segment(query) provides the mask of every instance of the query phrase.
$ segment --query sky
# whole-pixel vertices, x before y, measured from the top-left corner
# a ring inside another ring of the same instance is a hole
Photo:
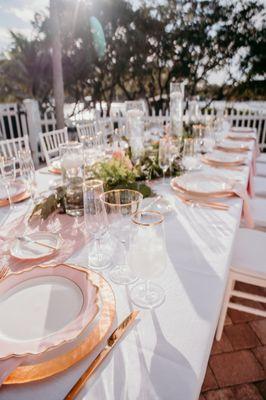
[[[24,34],[28,37],[31,37],[32,33],[32,28],[30,22],[33,19],[35,12],[45,10],[49,4],[49,0],[0,0],[0,53],[5,51],[10,43],[10,39],[9,30],[13,30],[20,33]]]

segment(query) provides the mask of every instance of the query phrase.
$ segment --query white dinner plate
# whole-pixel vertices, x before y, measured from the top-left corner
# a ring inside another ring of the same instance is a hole
[[[57,160],[52,161],[50,166],[49,167],[49,171],[54,173],[59,174],[61,173],[61,160],[57,159]]]
[[[218,175],[214,175],[206,173],[202,173],[198,172],[200,173],[187,174],[177,177],[172,180],[172,188],[175,185],[182,190],[190,192],[197,194],[214,194],[218,192],[231,192],[233,188],[233,184],[232,180],[226,178],[226,177]]]
[[[230,129],[232,132],[241,133],[253,133],[257,132],[252,128],[246,127],[233,127]]]
[[[17,180],[13,182],[12,182],[10,186],[10,194],[11,198],[15,196],[19,195],[25,192],[26,191],[26,187],[24,182],[21,180]],[[5,187],[3,186],[5,185],[0,185],[0,200],[4,200],[8,198],[7,192]]]
[[[55,266],[39,266],[17,273],[10,274],[0,283],[0,359],[4,359],[9,357],[42,354],[78,337],[94,319],[98,312],[98,288],[90,281],[86,272],[67,265],[62,264]]]
[[[22,240],[16,239],[12,244],[10,250],[11,255],[19,259],[24,260],[40,259],[51,255],[60,249],[62,245],[62,239],[60,235],[48,232],[38,232],[27,235],[30,239],[35,240],[48,245],[55,247],[55,250],[34,243],[26,242]]]
[[[206,154],[204,157],[206,160],[221,163],[227,163],[238,164],[242,164],[245,162],[245,158],[242,156],[235,154],[226,153],[218,151],[214,151],[214,152]]]
[[[238,150],[239,149],[244,150],[248,150],[250,149],[247,143],[235,142],[234,142],[230,140],[224,140],[217,146],[227,149],[234,149]]]

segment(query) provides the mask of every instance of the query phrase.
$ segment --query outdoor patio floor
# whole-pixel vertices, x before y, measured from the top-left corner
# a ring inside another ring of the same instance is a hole
[[[219,342],[214,341],[202,390],[199,400],[266,400],[266,318],[264,318],[234,310],[228,310],[227,316],[222,338]],[[266,289],[260,288],[245,284],[236,284],[239,289],[244,288],[252,293],[266,295]],[[254,302],[244,300],[240,300],[244,304],[254,306]],[[266,309],[266,303],[256,303],[257,307]]]

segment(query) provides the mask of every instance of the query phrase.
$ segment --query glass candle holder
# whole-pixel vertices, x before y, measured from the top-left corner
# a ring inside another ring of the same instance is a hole
[[[181,136],[183,132],[183,110],[184,90],[184,86],[185,86],[183,82],[178,83],[174,82],[170,83],[170,116],[171,134],[174,135]]]
[[[65,207],[67,215],[75,216],[79,216],[83,215],[83,189],[84,167],[84,163],[83,144],[76,142],[68,142],[60,145],[60,153],[62,174],[62,178],[63,184],[66,190],[65,201]]]

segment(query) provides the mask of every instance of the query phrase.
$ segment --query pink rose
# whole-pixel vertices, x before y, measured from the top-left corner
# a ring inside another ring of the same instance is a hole
[[[119,161],[123,161],[122,160],[124,157],[124,152],[121,150],[116,150],[118,151],[114,151],[112,155],[113,158]]]

